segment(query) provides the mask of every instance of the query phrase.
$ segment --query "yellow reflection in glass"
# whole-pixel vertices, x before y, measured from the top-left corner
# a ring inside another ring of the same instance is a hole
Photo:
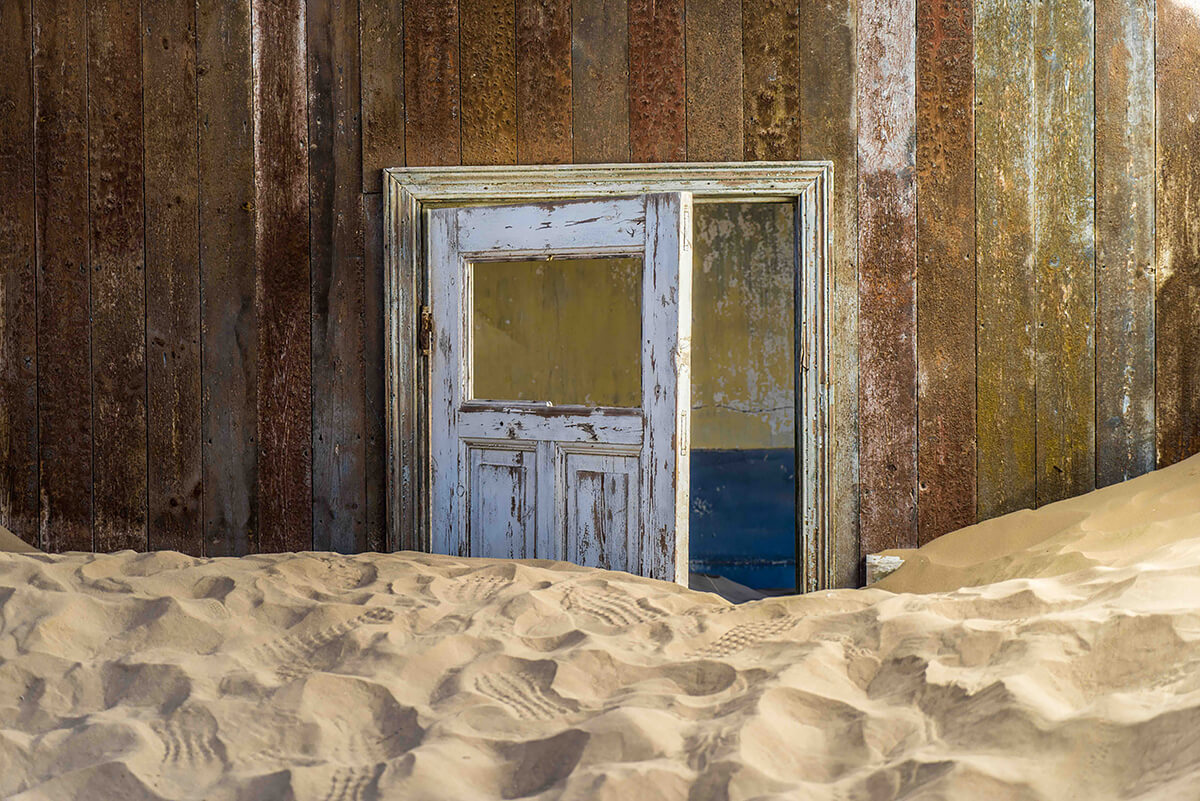
[[[640,407],[641,403],[641,258],[619,257],[487,262],[473,263],[472,371],[473,398],[483,400],[548,401],[560,405]]]

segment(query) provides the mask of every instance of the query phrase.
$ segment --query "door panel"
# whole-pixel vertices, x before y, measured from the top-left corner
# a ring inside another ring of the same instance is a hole
[[[434,342],[430,363],[432,487],[431,540],[434,551],[474,556],[561,559],[680,582],[687,582],[687,444],[690,389],[691,199],[685,192],[627,198],[502,207],[431,210],[428,228]],[[637,301],[618,314],[604,298],[627,284]],[[486,393],[518,396],[482,399],[472,390],[479,375]],[[533,367],[521,373],[522,353],[534,353]],[[575,403],[555,405],[563,397]]]
[[[638,456],[574,451],[560,449],[562,465],[560,482],[565,517],[562,530],[573,533],[565,543],[566,559],[577,564],[615,570],[629,570],[640,562],[640,553],[632,552],[639,544],[636,536],[640,503],[640,473]]]
[[[469,471],[467,486],[469,515],[467,535],[470,555],[483,557],[522,558],[533,555],[536,532],[537,460],[536,445],[525,445],[515,448],[482,443],[467,443]]]

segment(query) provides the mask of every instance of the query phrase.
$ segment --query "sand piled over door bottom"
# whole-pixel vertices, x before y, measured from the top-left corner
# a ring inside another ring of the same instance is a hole
[[[0,554],[0,797],[106,799],[616,799],[1181,799],[1200,798],[1200,460],[1195,459],[1122,486],[955,534],[920,551],[882,585],[898,591],[976,585],[948,592],[839,591],[735,605],[669,584],[561,564],[457,559],[410,554],[344,557],[323,553],[198,560],[174,553],[95,555]]]

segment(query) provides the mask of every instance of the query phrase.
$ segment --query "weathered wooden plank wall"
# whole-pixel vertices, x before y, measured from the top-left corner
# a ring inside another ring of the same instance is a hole
[[[838,580],[853,583],[862,551],[924,542],[964,523],[1123,479],[1200,450],[1200,210],[1200,24],[1194,4],[1175,0],[1075,0],[1047,5],[1000,0],[790,3],[777,0],[432,0],[402,4],[362,0],[223,0],[217,3],[5,2],[0,60],[0,392],[0,522],[50,550],[162,546],[215,555],[278,548],[381,549],[384,527],[382,233],[379,169],[393,165],[790,158],[833,159],[833,366],[846,390],[833,399],[838,446],[833,462]]]

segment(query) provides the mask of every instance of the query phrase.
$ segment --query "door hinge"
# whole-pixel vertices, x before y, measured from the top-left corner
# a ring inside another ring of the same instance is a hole
[[[433,339],[433,322],[431,309],[428,305],[424,305],[420,308],[418,330],[418,342],[422,355],[427,357],[431,354]]]

